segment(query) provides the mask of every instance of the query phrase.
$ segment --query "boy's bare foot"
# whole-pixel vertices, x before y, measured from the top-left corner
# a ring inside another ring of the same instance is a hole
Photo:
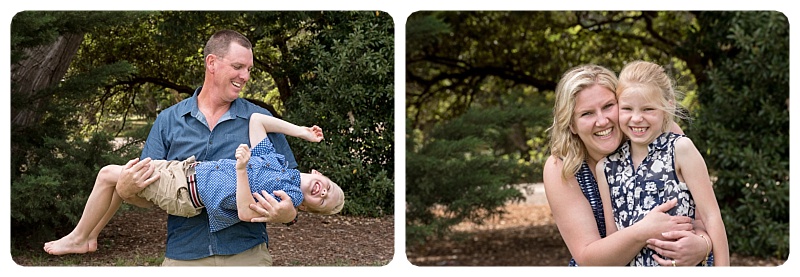
[[[66,236],[58,240],[47,242],[44,246],[44,250],[48,253],[52,255],[79,254],[96,251],[97,247],[96,239],[79,240],[75,240],[69,237],[70,236]]]

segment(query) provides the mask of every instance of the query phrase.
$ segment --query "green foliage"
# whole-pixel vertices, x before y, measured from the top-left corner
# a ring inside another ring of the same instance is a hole
[[[698,15],[705,39],[722,47],[716,49],[724,54],[712,56],[711,65],[704,74],[708,81],[698,84],[698,99],[700,106],[695,124],[687,130],[703,153],[712,175],[716,177],[715,190],[724,218],[731,252],[747,255],[768,256],[786,259],[789,253],[789,57],[789,26],[786,17],[777,12],[733,12],[729,13],[703,13]]]
[[[131,148],[114,149],[109,141],[113,138],[106,134],[99,133],[86,140],[72,141],[54,138],[44,138],[43,143],[37,147],[30,148],[28,162],[20,165],[20,174],[12,177],[11,196],[11,227],[17,235],[12,242],[22,244],[42,241],[30,239],[42,237],[50,239],[66,234],[76,225],[82,213],[87,198],[93,187],[97,173],[102,166],[109,164],[120,164],[127,161],[121,157],[132,154]],[[30,246],[41,247],[39,243]]]
[[[494,149],[497,144],[505,140],[505,136],[499,135],[507,132],[519,120],[522,109],[499,109],[495,107],[483,109],[471,109],[461,117],[450,121],[443,121],[436,125],[427,137],[415,136],[413,130],[408,130],[409,134],[406,144],[408,148],[406,166],[406,221],[407,241],[410,246],[418,245],[430,239],[438,238],[449,233],[451,227],[464,221],[471,221],[479,223],[483,220],[503,213],[502,206],[511,201],[525,199],[522,194],[513,184],[519,183],[528,167],[520,165],[514,156],[499,155]]]
[[[341,214],[368,215],[374,216],[394,213],[394,78],[393,23],[389,15],[370,12],[350,12],[328,17],[327,22],[336,24],[321,31],[307,48],[298,51],[306,59],[297,66],[312,63],[294,91],[294,95],[285,104],[287,111],[286,120],[304,126],[318,125],[325,131],[325,140],[317,145],[297,140],[290,141],[300,168],[304,171],[316,169],[325,174],[342,187],[348,200]]]

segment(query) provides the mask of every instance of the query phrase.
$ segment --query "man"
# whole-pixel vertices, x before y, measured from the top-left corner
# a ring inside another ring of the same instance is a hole
[[[238,144],[249,144],[248,127],[249,116],[255,112],[271,115],[267,110],[240,98],[239,93],[248,80],[253,63],[252,45],[247,38],[235,31],[222,30],[211,36],[204,49],[205,77],[203,85],[195,91],[194,95],[161,112],[157,118],[144,146],[141,157],[128,162],[121,173],[116,189],[126,202],[142,207],[150,207],[150,203],[135,194],[157,179],[149,178],[153,170],[149,163],[151,159],[182,160],[194,155],[198,161],[232,158]],[[268,240],[265,223],[240,222],[219,232],[211,233],[209,229],[208,215],[204,209],[200,215],[188,218],[169,215],[167,227],[167,242],[164,266],[210,265],[273,265],[267,246]],[[265,215],[261,222],[291,222],[297,214],[287,193],[279,191],[274,194],[282,198],[280,202],[266,195],[266,199],[250,209]],[[296,161],[284,135],[272,132],[269,136],[279,154],[285,155],[288,168],[296,168]]]

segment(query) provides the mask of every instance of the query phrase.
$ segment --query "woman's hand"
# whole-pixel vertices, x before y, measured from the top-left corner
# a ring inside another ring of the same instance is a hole
[[[663,239],[662,234],[666,232],[675,231],[693,231],[692,218],[684,216],[672,216],[666,213],[677,204],[677,199],[672,199],[654,208],[639,222],[633,225],[642,229],[643,234],[647,234],[646,238],[654,238]]]
[[[672,231],[663,233],[664,240],[660,239],[651,239],[647,240],[647,247],[668,258],[668,260],[653,254],[653,258],[662,266],[671,266],[674,259],[676,266],[695,266],[707,258],[707,252],[709,247],[704,239],[692,231]]]

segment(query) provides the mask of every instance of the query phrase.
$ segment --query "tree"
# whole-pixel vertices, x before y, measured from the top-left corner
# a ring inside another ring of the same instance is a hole
[[[23,234],[43,235],[52,234],[52,228],[76,219],[80,214],[88,192],[84,186],[64,186],[63,183],[92,184],[98,164],[119,163],[119,158],[105,153],[126,152],[125,148],[113,149],[107,133],[98,133],[86,138],[73,136],[80,125],[72,115],[76,113],[91,91],[107,79],[125,75],[132,70],[123,64],[111,65],[83,74],[81,79],[66,78],[71,61],[83,39],[86,32],[101,30],[106,24],[128,22],[131,18],[129,13],[63,12],[23,12],[16,15],[12,25],[12,78],[11,102],[12,110],[11,133],[11,196],[11,224],[14,231]],[[60,217],[51,217],[54,213]]]
[[[702,32],[698,32],[696,45],[708,50],[708,64],[702,73],[704,81],[698,83],[698,109],[695,123],[687,128],[687,135],[697,137],[693,141],[704,150],[703,154],[715,180],[714,184],[717,197],[721,207],[731,249],[735,252],[748,255],[769,256],[786,259],[789,252],[789,97],[789,24],[786,17],[778,12],[701,12],[696,15]]]

